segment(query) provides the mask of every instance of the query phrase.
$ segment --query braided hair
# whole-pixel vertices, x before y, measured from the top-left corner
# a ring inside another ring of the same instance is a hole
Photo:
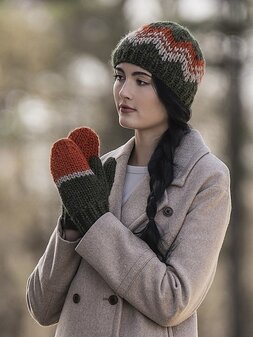
[[[165,260],[158,248],[158,244],[161,237],[155,221],[157,207],[163,196],[165,191],[172,182],[174,177],[174,156],[175,150],[179,145],[185,134],[190,131],[190,127],[187,123],[191,117],[191,110],[182,106],[179,101],[167,86],[160,80],[152,75],[154,83],[155,89],[161,101],[165,106],[168,114],[169,126],[162,136],[149,161],[148,166],[148,170],[150,177],[150,193],[147,200],[146,213],[149,220],[144,229],[135,233],[137,235],[148,244],[150,248],[154,251],[161,260]]]

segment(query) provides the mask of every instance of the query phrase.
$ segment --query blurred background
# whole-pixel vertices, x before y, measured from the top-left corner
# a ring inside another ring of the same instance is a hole
[[[119,127],[112,97],[113,74],[109,63],[111,51],[122,35],[144,23],[157,20],[173,20],[187,26],[199,40],[207,60],[207,71],[193,106],[192,125],[200,130],[212,151],[230,167],[232,180],[233,213],[214,283],[199,312],[199,323],[200,337],[253,337],[253,266],[252,262],[253,246],[253,116],[252,112],[253,98],[253,0],[78,0],[68,1],[11,0],[0,2],[0,222],[1,226],[0,247],[0,333],[2,337],[49,337],[54,335],[54,327],[44,328],[34,322],[27,311],[25,299],[25,289],[27,279],[45,248],[60,211],[60,201],[49,172],[49,155],[51,144],[74,128],[83,125],[94,128],[100,135],[103,153],[124,143],[133,133]]]

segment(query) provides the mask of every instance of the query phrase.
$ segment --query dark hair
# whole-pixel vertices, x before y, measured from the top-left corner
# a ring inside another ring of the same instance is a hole
[[[168,115],[168,129],[165,131],[153,153],[148,164],[148,169],[150,177],[150,193],[147,200],[146,214],[147,214],[149,221],[143,230],[139,232],[135,232],[135,234],[145,241],[161,260],[165,260],[158,248],[158,244],[161,237],[155,221],[158,203],[160,202],[164,194],[165,190],[172,183],[174,176],[174,156],[175,150],[179,145],[185,134],[191,130],[188,122],[191,116],[191,110],[182,106],[177,98],[163,82],[153,76],[154,86],[159,98],[166,108]]]

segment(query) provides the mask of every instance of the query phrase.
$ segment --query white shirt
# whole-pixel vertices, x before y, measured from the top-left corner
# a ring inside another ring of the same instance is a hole
[[[126,174],[123,192],[123,204],[126,202],[129,197],[146,175],[148,173],[148,169],[147,166],[137,166],[127,165]]]

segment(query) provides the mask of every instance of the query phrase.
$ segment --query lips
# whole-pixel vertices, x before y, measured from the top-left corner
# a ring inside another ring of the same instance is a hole
[[[136,111],[137,110],[129,106],[124,104],[120,104],[119,107],[120,112],[124,113],[128,113]]]

